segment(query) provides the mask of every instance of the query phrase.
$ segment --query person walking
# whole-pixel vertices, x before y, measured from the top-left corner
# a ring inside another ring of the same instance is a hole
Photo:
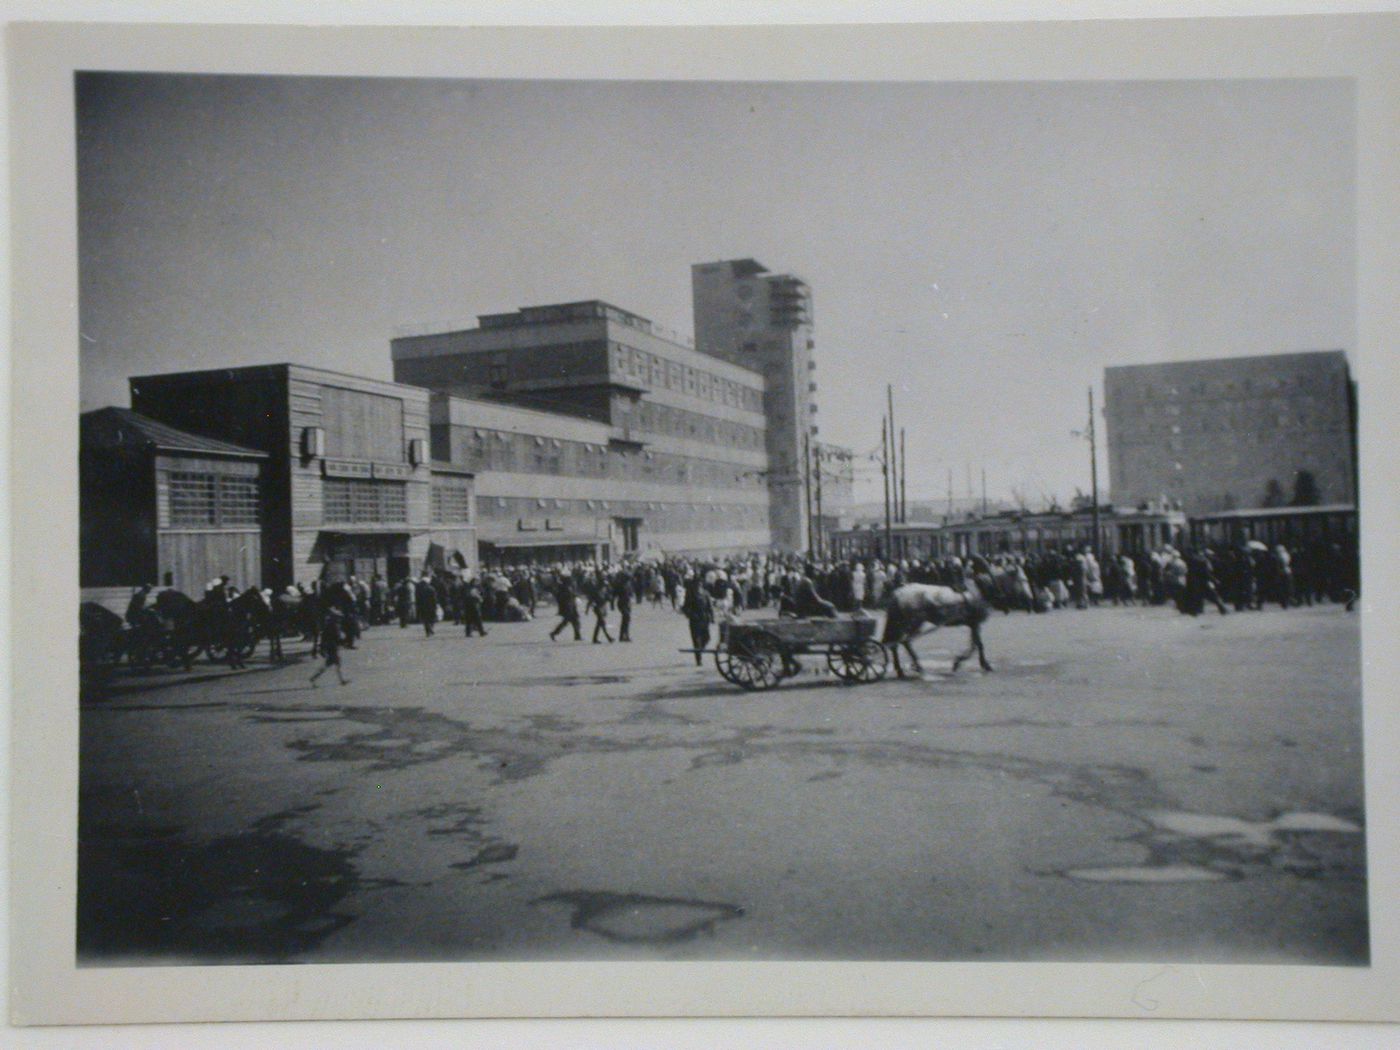
[[[319,646],[325,660],[325,664],[310,677],[311,686],[316,687],[318,678],[334,665],[340,685],[347,685],[348,681],[343,674],[340,656],[341,638],[344,617],[342,612],[334,606],[329,606],[324,611],[319,633]]]
[[[575,641],[581,641],[581,626],[576,596],[571,579],[568,575],[562,575],[556,593],[560,622],[548,635],[553,641],[565,627],[572,627]]]
[[[633,601],[631,588],[625,586],[619,590],[615,600],[615,604],[620,617],[618,636],[618,642],[631,642],[630,629]]]
[[[600,644],[599,636],[600,631],[610,645],[614,640],[608,629],[607,620],[608,609],[610,600],[610,593],[607,584],[599,582],[593,589],[589,602],[589,608],[595,618],[595,625],[592,638],[593,644]]]
[[[482,616],[482,597],[474,580],[466,580],[459,593],[461,621],[465,624],[464,636],[470,638],[474,629],[483,637],[487,635]]]
[[[696,666],[702,666],[702,651],[708,647],[711,635],[711,627],[714,622],[714,612],[712,600],[699,575],[691,577],[684,585],[684,598],[680,607],[681,613],[687,617]]]
[[[425,573],[418,581],[415,587],[415,598],[417,615],[425,630],[425,636],[434,636],[434,625],[438,620],[437,609],[438,603],[436,591],[433,586],[431,578]]]

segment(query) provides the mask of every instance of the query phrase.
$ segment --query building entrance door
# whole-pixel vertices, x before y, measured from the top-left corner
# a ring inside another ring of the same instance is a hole
[[[622,555],[633,554],[639,550],[639,531],[642,519],[638,518],[615,518],[614,520],[620,539],[618,554]]]
[[[387,579],[391,584],[409,575],[409,558],[407,552],[407,536],[396,534],[368,534],[364,535],[341,535],[327,537],[327,551],[321,574],[323,580],[330,582],[345,580],[351,575],[368,582],[377,574]]]

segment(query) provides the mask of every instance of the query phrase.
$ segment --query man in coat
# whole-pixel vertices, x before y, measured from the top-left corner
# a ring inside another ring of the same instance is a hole
[[[581,641],[581,627],[575,589],[569,575],[562,575],[556,593],[560,622],[550,633],[549,638],[553,641],[566,626],[572,626],[575,641]]]
[[[686,617],[689,625],[696,666],[702,665],[702,650],[708,647],[711,635],[711,627],[714,622],[714,612],[712,599],[700,576],[696,575],[687,580],[684,585],[685,595],[680,610]]]
[[[465,580],[459,593],[460,615],[465,627],[465,636],[470,637],[475,629],[482,638],[487,635],[482,618],[482,598],[475,580]]]
[[[425,636],[432,636],[434,632],[434,625],[437,621],[438,617],[437,613],[438,597],[431,578],[425,573],[417,582],[415,586],[415,599],[417,615],[425,630]]]

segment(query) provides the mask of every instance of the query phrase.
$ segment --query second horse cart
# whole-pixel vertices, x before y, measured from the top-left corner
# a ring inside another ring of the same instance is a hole
[[[829,669],[842,680],[851,683],[873,682],[883,678],[889,668],[886,649],[874,637],[877,621],[873,618],[801,619],[775,619],[720,623],[719,642],[713,651],[716,667],[724,679],[747,690],[767,689],[798,673],[797,655],[824,655]]]

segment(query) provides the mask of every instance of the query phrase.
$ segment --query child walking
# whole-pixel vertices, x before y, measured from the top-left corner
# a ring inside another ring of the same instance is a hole
[[[320,649],[325,659],[324,666],[311,675],[311,683],[315,688],[318,678],[333,665],[341,685],[348,685],[348,680],[343,675],[339,653],[342,639],[342,613],[334,607],[325,609],[319,636]]]

